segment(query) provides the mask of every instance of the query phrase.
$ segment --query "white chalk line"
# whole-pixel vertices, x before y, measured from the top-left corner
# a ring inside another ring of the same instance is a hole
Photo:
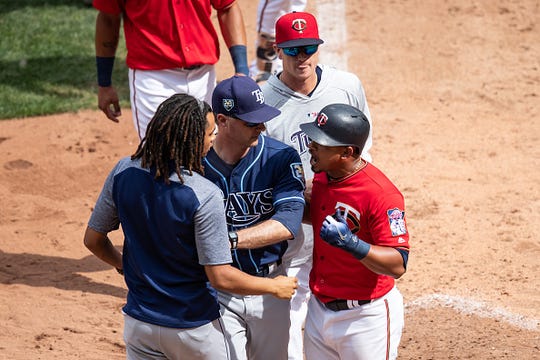
[[[475,315],[481,317],[502,321],[525,330],[530,330],[539,331],[540,320],[526,317],[522,315],[512,313],[502,308],[494,307],[484,302],[458,296],[435,293],[423,296],[405,304],[405,313],[411,313],[420,309],[426,309],[438,307],[444,307],[451,308],[456,311],[465,314]]]
[[[347,71],[348,67],[348,56],[346,48],[347,42],[346,5],[344,0],[319,0],[314,1],[317,11],[318,26],[320,38],[324,40],[319,56],[319,63],[331,66],[341,70]]]

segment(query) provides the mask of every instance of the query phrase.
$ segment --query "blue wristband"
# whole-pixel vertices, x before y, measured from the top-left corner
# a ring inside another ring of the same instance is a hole
[[[101,87],[107,87],[111,86],[112,82],[112,74],[115,58],[116,57],[102,57],[96,56],[97,77],[98,85]]]
[[[247,49],[245,45],[234,45],[229,48],[229,50],[234,66],[236,73],[242,73],[249,76],[249,69],[247,63]]]
[[[349,251],[353,256],[359,260],[361,260],[367,256],[371,247],[371,245],[354,235],[352,235],[352,242],[348,244],[345,248],[345,250]]]

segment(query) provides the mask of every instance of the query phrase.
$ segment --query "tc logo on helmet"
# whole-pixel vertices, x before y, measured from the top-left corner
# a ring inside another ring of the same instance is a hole
[[[299,32],[303,32],[306,28],[307,23],[306,20],[302,19],[294,19],[292,22],[292,29]]]
[[[326,114],[322,113],[320,113],[317,118],[316,120],[319,127],[323,126],[327,123],[328,119],[328,116]]]

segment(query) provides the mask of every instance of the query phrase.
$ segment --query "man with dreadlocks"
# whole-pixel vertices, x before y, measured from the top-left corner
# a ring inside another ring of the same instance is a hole
[[[241,294],[270,294],[281,299],[290,299],[296,287],[296,279],[282,276],[273,279],[250,276],[231,266],[231,258],[221,190],[203,177],[202,158],[212,146],[217,130],[214,116],[209,105],[185,94],[176,94],[161,104],[150,123],[145,137],[134,154],[119,161],[107,178],[89,221],[84,238],[84,243],[92,253],[124,275],[128,290],[127,303],[123,308],[124,318],[124,336],[128,359],[166,358],[171,359],[230,359],[223,331],[215,289]],[[123,252],[117,251],[106,234],[117,229],[120,224],[124,233]]]

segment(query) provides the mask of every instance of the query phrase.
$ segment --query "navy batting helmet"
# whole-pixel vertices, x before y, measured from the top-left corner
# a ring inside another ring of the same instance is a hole
[[[325,146],[353,146],[358,147],[361,153],[369,134],[370,128],[369,121],[363,112],[357,108],[347,104],[331,104],[324,107],[319,113],[314,122],[299,125],[301,130],[310,138],[315,142]]]

